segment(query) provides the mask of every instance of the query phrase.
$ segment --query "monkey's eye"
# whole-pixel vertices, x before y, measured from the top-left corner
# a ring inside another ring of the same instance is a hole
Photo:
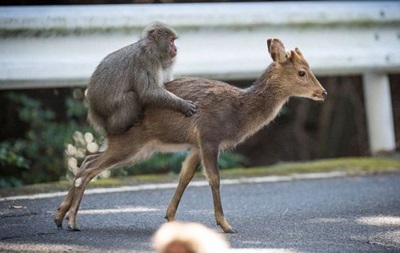
[[[299,71],[298,74],[300,77],[304,77],[306,74],[306,72],[304,71]]]

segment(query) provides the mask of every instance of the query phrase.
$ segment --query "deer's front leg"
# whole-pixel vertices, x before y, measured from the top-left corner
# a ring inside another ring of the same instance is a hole
[[[200,154],[199,149],[193,148],[191,152],[189,153],[182,166],[179,182],[175,193],[167,209],[165,218],[169,221],[175,220],[175,214],[182,196],[187,186],[192,179],[195,173],[196,169],[200,162]]]
[[[224,216],[223,210],[221,202],[220,191],[220,178],[218,166],[218,145],[208,144],[202,144],[201,151],[203,162],[204,167],[208,181],[212,191],[213,197],[215,218],[218,226],[219,224],[225,233],[237,233],[231,226],[227,221]]]

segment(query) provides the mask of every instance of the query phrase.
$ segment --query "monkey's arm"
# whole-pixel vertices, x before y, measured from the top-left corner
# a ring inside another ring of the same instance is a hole
[[[146,104],[148,104],[162,108],[166,108],[174,110],[180,111],[186,115],[187,116],[192,116],[196,111],[197,107],[192,101],[183,99],[168,91],[162,87],[159,87],[158,90],[147,96],[147,100]]]
[[[166,108],[183,112],[187,116],[193,115],[196,111],[196,105],[192,101],[183,99],[170,92],[165,89],[163,83],[159,84],[156,79],[149,76],[147,80],[147,88],[140,90],[143,91],[139,93],[140,100],[142,101],[143,105],[151,105],[156,106],[162,108]]]

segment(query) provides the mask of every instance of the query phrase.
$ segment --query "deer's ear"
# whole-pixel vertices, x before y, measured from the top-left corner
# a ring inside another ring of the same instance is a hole
[[[295,51],[299,56],[303,56],[303,55],[300,50],[300,49],[296,47],[295,50]]]
[[[280,63],[286,61],[287,57],[285,48],[283,44],[279,39],[273,38],[267,40],[267,44],[268,50],[274,62],[276,62]]]

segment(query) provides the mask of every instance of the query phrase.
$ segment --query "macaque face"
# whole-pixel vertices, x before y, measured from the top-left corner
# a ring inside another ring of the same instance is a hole
[[[177,55],[177,48],[175,44],[176,37],[174,36],[170,36],[169,39],[169,53],[172,59],[173,58]]]

